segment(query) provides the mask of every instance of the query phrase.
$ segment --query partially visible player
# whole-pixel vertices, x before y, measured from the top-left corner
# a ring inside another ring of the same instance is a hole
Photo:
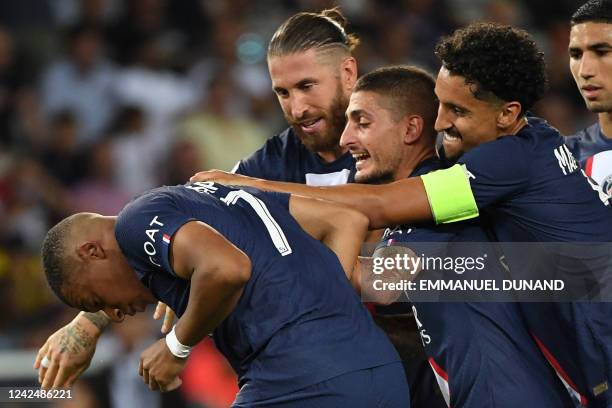
[[[181,317],[169,335],[142,352],[139,373],[152,390],[167,390],[176,384],[191,348],[211,332],[217,346],[238,374],[240,390],[232,407],[409,407],[408,389],[399,357],[384,334],[374,323],[347,279],[367,229],[367,219],[355,211],[312,199],[234,189],[212,183],[197,183],[189,185],[158,188],[144,194],[127,205],[117,217],[104,217],[96,214],[80,213],[67,218],[50,230],[43,245],[43,262],[50,285],[57,295],[68,304],[90,313],[102,310],[114,321],[121,321],[124,315],[144,310],[146,304],[162,299]],[[73,353],[71,342],[81,346],[86,337],[72,324],[65,328],[66,342],[41,350],[38,356],[51,362],[43,375],[43,388],[64,386],[77,369],[62,365],[63,355]],[[87,352],[96,347],[90,336]]]
[[[359,43],[357,36],[346,31],[347,21],[337,7],[316,13],[300,12],[287,19],[276,31],[268,45],[267,60],[272,86],[289,127],[280,134],[269,139],[262,148],[237,164],[234,173],[259,178],[318,186],[343,184],[353,181],[356,161],[339,142],[346,123],[345,113],[351,93],[357,77],[358,65],[353,54]],[[435,383],[429,372],[419,375],[427,367],[423,359],[419,357],[419,345],[413,341],[413,347],[408,347],[409,339],[418,340],[417,330],[410,315],[407,322],[399,318],[375,318],[392,338],[407,338],[402,351],[414,355],[410,365],[405,366],[411,382],[412,406],[434,408],[444,406],[440,397],[435,404]]]
[[[237,163],[232,172],[253,177],[321,186],[342,184],[352,181],[355,165],[353,158],[339,144],[340,137],[346,122],[344,115],[352,88],[357,78],[357,63],[352,53],[359,44],[358,36],[345,32],[347,21],[338,7],[324,10],[319,13],[300,12],[287,19],[276,31],[269,43],[267,57],[273,88],[289,127],[279,134],[272,137],[256,152]],[[159,302],[154,315],[156,319],[165,314],[162,332],[168,331],[174,316],[172,311]]]
[[[429,361],[448,406],[465,408],[530,406],[551,408],[572,406],[569,397],[532,340],[523,320],[519,306],[515,303],[481,302],[413,302],[414,307],[406,301],[386,307],[378,307],[377,313],[384,315],[414,312]],[[436,133],[434,126],[438,106],[434,91],[435,79],[419,68],[399,66],[379,69],[362,76],[356,83],[347,112],[348,122],[341,139],[341,144],[347,147],[357,161],[356,183],[388,183],[408,177],[420,176],[441,168],[441,162],[433,156]],[[451,255],[453,243],[470,242],[455,249],[455,255],[464,257],[472,254],[495,253],[489,243],[483,222],[479,219],[440,226],[429,224],[402,225],[387,229],[378,249],[401,246],[409,247],[416,253],[430,257]],[[486,266],[486,279],[494,279],[503,276],[500,265],[492,259]],[[362,269],[361,273],[355,271],[354,278],[369,273]]]
[[[612,0],[590,0],[579,8],[572,16],[569,47],[570,67],[572,74],[589,110],[598,114],[598,122],[589,127],[566,139],[566,143],[587,174],[595,180],[607,194],[612,194]]]
[[[442,63],[436,82],[436,94],[440,103],[435,129],[444,133],[444,143],[454,145],[465,152],[454,167],[384,185],[350,185],[330,187],[315,187],[253,179],[216,171],[199,173],[193,180],[217,180],[275,191],[285,191],[346,203],[359,209],[369,217],[372,228],[435,220],[439,224],[460,221],[487,214],[493,220],[492,228],[498,240],[509,242],[612,242],[612,220],[608,195],[583,174],[558,131],[539,118],[527,116],[527,112],[544,93],[546,81],[544,58],[529,34],[516,28],[487,23],[476,23],[457,31],[437,45],[436,52]],[[541,350],[575,399],[584,406],[608,407],[610,402],[612,362],[612,314],[607,303],[577,303],[522,305],[531,331]],[[512,269],[519,271],[530,270],[521,256],[507,257]]]
[[[280,134],[269,139],[262,148],[238,163],[234,171],[239,174],[266,179],[318,185],[333,185],[346,183],[354,169],[354,160],[339,144],[339,139],[346,122],[344,115],[352,88],[357,78],[357,63],[352,53],[359,42],[356,36],[345,31],[347,21],[337,7],[316,13],[300,12],[289,18],[277,29],[268,46],[267,61],[273,88],[286,119],[290,127]]]

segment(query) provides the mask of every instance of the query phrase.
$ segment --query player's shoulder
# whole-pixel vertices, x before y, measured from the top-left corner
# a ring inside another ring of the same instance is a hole
[[[600,123],[597,121],[591,125],[576,132],[575,134],[566,137],[570,138],[577,140],[594,141],[598,139],[601,133]]]
[[[162,208],[173,202],[173,198],[177,195],[179,186],[162,186],[145,192],[135,197],[122,209],[118,215],[118,222],[123,221],[132,220],[140,214],[143,213],[147,213],[157,208]]]
[[[234,169],[234,172],[249,176],[275,180],[283,178],[281,172],[301,157],[303,146],[291,128],[287,128],[282,132],[268,139],[261,148],[256,151],[246,158],[241,160]]]
[[[264,157],[274,156],[279,157],[290,155],[301,149],[302,145],[299,139],[290,126],[282,132],[269,138],[260,149],[253,154]]]
[[[581,145],[588,144],[593,144],[597,143],[600,139],[601,132],[601,128],[599,122],[597,122],[586,128],[580,130],[574,134],[565,137],[565,143],[571,148],[577,147]]]
[[[527,119],[527,124],[515,134],[502,136],[493,141],[486,143],[480,145],[474,149],[479,153],[495,154],[498,156],[512,159],[517,155],[539,155],[545,150],[544,147],[550,147],[555,148],[563,144],[564,140],[559,131],[544,120],[530,115]]]
[[[509,140],[514,140],[527,146],[538,147],[544,144],[552,144],[557,145],[563,143],[563,137],[559,131],[545,120],[541,118],[533,116],[527,116],[527,124],[512,138]]]

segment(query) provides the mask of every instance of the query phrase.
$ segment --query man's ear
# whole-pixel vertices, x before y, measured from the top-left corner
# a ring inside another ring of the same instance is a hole
[[[358,72],[357,62],[354,57],[350,56],[343,60],[340,67],[341,71],[342,87],[350,94],[357,80]]]
[[[497,127],[501,129],[507,129],[513,127],[518,119],[521,113],[522,108],[521,104],[517,100],[512,102],[508,102],[502,105],[501,109],[497,117]]]
[[[77,249],[77,254],[80,259],[85,261],[89,260],[93,260],[102,259],[106,258],[106,254],[103,248],[99,242],[83,242]]]
[[[403,142],[406,144],[413,144],[419,140],[423,132],[424,122],[422,117],[418,115],[410,115],[403,118],[405,132],[404,133]]]

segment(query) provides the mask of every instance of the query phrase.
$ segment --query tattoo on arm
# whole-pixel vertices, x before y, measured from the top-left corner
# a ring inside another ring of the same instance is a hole
[[[94,345],[96,341],[89,333],[77,324],[73,324],[66,327],[60,338],[60,353],[78,354],[84,351]]]
[[[109,317],[102,311],[99,311],[94,313],[88,312],[82,312],[82,316],[89,320],[91,322],[102,332],[108,325],[111,321]]]

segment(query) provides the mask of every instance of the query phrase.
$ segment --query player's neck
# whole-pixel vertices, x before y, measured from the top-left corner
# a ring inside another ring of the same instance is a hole
[[[612,112],[601,112],[603,113],[599,113],[598,118],[601,130],[602,133],[604,137],[608,139],[612,139]]]
[[[403,163],[398,169],[395,173],[395,181],[401,180],[410,177],[415,170],[422,162],[435,156],[435,151],[433,147],[424,147],[418,150],[414,149],[408,154],[404,155]]]
[[[320,151],[316,152],[323,161],[327,163],[331,163],[337,160],[344,155],[347,151],[347,149],[340,146],[339,145],[336,149],[324,151]]]
[[[509,129],[504,130],[500,136],[507,135],[514,135],[516,134],[528,124],[528,122],[527,117],[522,117],[516,121]]]
[[[106,247],[115,249],[119,251],[119,247],[115,237],[115,232],[116,216],[99,216],[90,226],[91,229],[95,231],[96,234]]]

